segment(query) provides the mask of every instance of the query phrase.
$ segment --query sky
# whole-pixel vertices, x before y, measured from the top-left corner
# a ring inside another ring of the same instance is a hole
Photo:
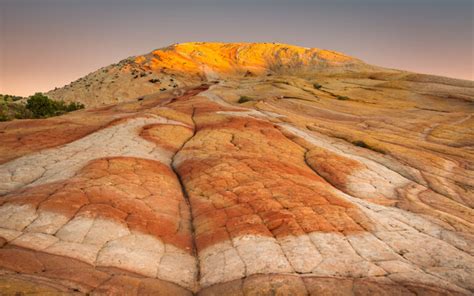
[[[374,65],[470,80],[474,80],[474,47],[473,0],[465,0],[261,0],[176,0],[170,1],[130,0],[0,0],[0,93],[25,96],[63,86],[101,67],[114,63],[127,57],[147,53],[155,49],[179,42],[200,41],[241,42],[275,42],[334,50],[356,57]]]

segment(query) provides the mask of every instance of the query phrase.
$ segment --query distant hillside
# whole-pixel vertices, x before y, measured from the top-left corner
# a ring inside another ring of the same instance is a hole
[[[357,59],[332,51],[311,48],[305,48],[284,44],[262,43],[211,43],[197,42],[178,44],[156,50],[148,54],[128,58],[117,63],[100,69],[61,88],[53,90],[47,93],[50,97],[67,101],[79,101],[89,106],[97,106],[125,101],[141,96],[157,92],[172,91],[184,86],[195,86],[207,81],[225,79],[230,76],[235,77],[246,77],[270,75],[292,75],[305,76],[326,73],[338,73],[350,71],[380,71],[380,68],[367,65]]]

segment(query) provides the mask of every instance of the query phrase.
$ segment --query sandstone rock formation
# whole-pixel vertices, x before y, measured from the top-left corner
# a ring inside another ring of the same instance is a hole
[[[474,291],[474,185],[473,82],[378,68],[338,53],[276,44],[225,44],[193,43],[177,45],[107,67],[70,86],[49,94],[85,102],[90,108],[54,118],[39,120],[18,120],[0,124],[0,290],[2,294],[179,295],[426,295],[472,295]],[[92,83],[88,91],[81,84],[96,80],[97,75],[115,83]],[[161,91],[163,81],[178,86]]]

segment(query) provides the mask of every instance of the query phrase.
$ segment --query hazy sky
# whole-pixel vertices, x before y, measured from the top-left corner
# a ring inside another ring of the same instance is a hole
[[[138,55],[176,42],[197,41],[222,41],[277,42],[335,50],[361,59],[369,63],[387,67],[473,80],[473,50],[473,0],[300,0],[221,0],[210,1],[92,0],[0,0],[0,93],[26,95],[62,86],[97,69],[132,55]]]

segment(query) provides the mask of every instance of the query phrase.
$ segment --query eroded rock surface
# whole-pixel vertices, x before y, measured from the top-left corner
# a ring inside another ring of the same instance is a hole
[[[215,84],[177,88],[176,92],[146,93],[140,87],[140,98],[128,97],[129,102],[76,112],[56,118],[35,121],[29,120],[0,123],[0,290],[2,294],[183,295],[465,295],[474,294],[474,166],[472,125],[474,86],[472,82],[392,71],[366,65],[360,61],[332,52],[268,45],[184,44],[137,58],[135,62],[157,70],[175,65],[181,76],[218,79]],[[186,56],[191,62],[185,67],[179,62]],[[323,66],[333,70],[316,71]]]

